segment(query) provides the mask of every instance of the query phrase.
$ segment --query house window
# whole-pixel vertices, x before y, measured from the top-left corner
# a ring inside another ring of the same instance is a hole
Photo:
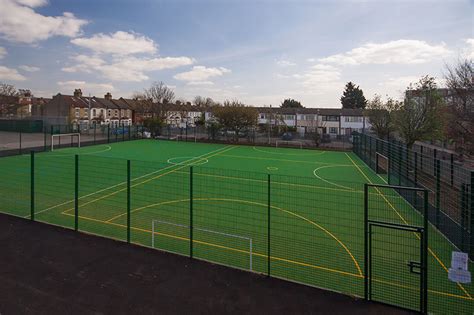
[[[111,110],[109,108],[108,113],[109,118],[111,115]]]
[[[339,116],[335,115],[329,115],[327,116],[322,116],[322,120],[325,121],[339,121]]]
[[[260,114],[260,119],[265,119],[265,115],[264,114]]]
[[[305,120],[310,121],[314,120],[314,115],[305,115],[304,118]]]
[[[93,109],[92,112],[92,116],[95,117],[96,115],[96,109]]]
[[[124,110],[122,108],[121,113],[122,118],[124,115]]]
[[[332,134],[337,134],[337,128],[335,127],[330,127],[329,129],[329,133]]]
[[[116,117],[117,115],[118,117],[118,110],[116,110],[114,112]]]
[[[362,117],[358,116],[346,116],[345,118],[345,122],[354,122],[361,123],[362,121]]]
[[[75,117],[79,117],[80,113],[80,112],[79,108],[75,108]]]

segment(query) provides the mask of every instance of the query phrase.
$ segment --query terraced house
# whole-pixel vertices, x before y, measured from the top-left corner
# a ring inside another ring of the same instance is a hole
[[[72,95],[63,95],[59,93],[52,98],[50,102],[43,107],[43,118],[46,123],[52,125],[59,125],[70,124],[77,125],[84,129],[97,125],[108,125],[115,126],[128,125],[132,124],[132,108],[125,102],[119,99],[113,99],[111,94],[107,93],[104,98],[92,97],[86,97],[82,95],[81,89],[76,89]]]

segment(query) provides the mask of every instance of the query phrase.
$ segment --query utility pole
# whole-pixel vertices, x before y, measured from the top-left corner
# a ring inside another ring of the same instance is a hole
[[[91,96],[89,92],[88,105],[88,129],[90,129],[91,123]]]

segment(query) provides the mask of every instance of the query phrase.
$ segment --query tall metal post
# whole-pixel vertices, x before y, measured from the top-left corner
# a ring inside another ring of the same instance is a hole
[[[74,212],[75,222],[74,226],[76,231],[78,230],[78,225],[79,205],[79,201],[78,203],[79,195],[79,155],[75,154],[75,189],[74,208]]]
[[[271,178],[269,173],[267,176],[267,276],[270,276],[271,269],[271,236],[270,238],[271,232],[271,185]]]
[[[454,184],[454,154],[451,154],[450,157],[450,170],[451,186],[455,185]]]
[[[130,160],[127,160],[127,242],[130,243],[130,239],[131,221],[131,164]],[[154,232],[155,231],[151,232],[154,233]]]
[[[30,169],[31,167],[30,174],[30,218],[33,222],[35,219],[35,152],[31,150],[31,162]]]
[[[366,182],[364,185],[364,277],[364,296],[367,301],[368,299],[368,287],[369,283],[368,274],[368,249],[369,251],[368,245],[369,247],[368,240],[368,185]]]
[[[436,186],[436,227],[439,228],[440,222],[440,176],[440,160],[435,160],[435,164]]]
[[[428,311],[428,234],[428,221],[429,223],[428,216],[428,191],[426,188],[424,191],[424,217],[423,224],[424,228],[423,239],[423,245],[422,243],[423,251],[422,255],[423,261],[423,303],[422,312],[426,314]]]
[[[190,192],[189,190],[190,198],[190,205],[189,203],[190,209],[190,221],[189,225],[190,229],[190,244],[189,242],[190,250],[189,248],[190,253],[189,254],[190,258],[193,258],[193,166],[190,166]]]
[[[474,253],[474,171],[471,171],[470,186],[471,191],[470,192],[470,222],[470,237],[471,235],[470,244],[471,245],[470,252],[470,257],[473,257]]]

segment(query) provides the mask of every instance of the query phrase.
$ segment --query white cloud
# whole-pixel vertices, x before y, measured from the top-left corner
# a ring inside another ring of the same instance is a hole
[[[311,63],[316,62],[316,59],[314,58],[309,58],[307,59],[306,60],[306,61]]]
[[[296,63],[289,61],[290,60],[278,59],[280,60],[276,60],[277,65],[283,67],[296,66]]]
[[[189,84],[195,84],[193,85],[200,84],[196,82],[203,82],[209,81],[210,78],[215,77],[220,77],[226,73],[230,73],[232,71],[223,67],[215,68],[208,68],[204,66],[194,66],[190,71],[179,73],[174,76],[174,78],[181,81],[193,82]]]
[[[16,69],[14,69],[3,66],[0,65],[0,80],[15,81],[22,81],[26,80],[26,77],[25,77],[19,73],[18,72]]]
[[[40,70],[40,68],[38,67],[25,65],[21,65],[19,68],[24,71],[29,72],[36,72]]]
[[[142,35],[134,33],[129,33],[121,31],[118,31],[112,34],[106,34],[100,33],[88,38],[77,38],[70,41],[72,43],[81,47],[87,48],[97,53],[101,53],[119,55],[128,55],[142,53],[153,54],[157,52],[157,46],[152,39]]]
[[[74,65],[62,68],[63,71],[68,72],[83,72],[88,73],[97,72],[110,80],[119,81],[138,82],[150,79],[146,74],[148,72],[174,68],[187,65],[194,63],[194,59],[187,57],[166,57],[144,58],[139,58],[131,56],[114,57],[108,62],[98,56],[77,55],[71,58],[75,63]]]
[[[34,8],[46,5],[48,1],[40,0],[0,0],[0,36],[7,40],[16,42],[29,43],[33,43],[47,39],[53,36],[60,36],[73,37],[80,34],[82,26],[86,25],[88,21],[81,19],[75,17],[73,13],[68,12],[64,12],[62,16],[46,16],[35,12]]]
[[[0,46],[0,59],[4,58],[7,54],[7,52],[5,48]]]
[[[210,86],[215,84],[211,81],[191,81],[187,83],[188,85],[201,86]]]
[[[108,92],[113,92],[115,89],[113,85],[109,83],[94,83],[82,81],[77,81],[71,80],[73,81],[60,81],[56,83],[60,86],[61,91],[67,94],[71,94],[74,89],[80,88],[86,94],[91,93],[91,95],[101,96]]]
[[[319,59],[320,62],[341,65],[381,64],[418,64],[427,62],[447,56],[451,53],[444,43],[437,45],[431,45],[424,41],[416,40],[405,40],[404,39],[382,43],[368,43],[341,54],[336,54],[325,58]]]
[[[474,60],[474,38],[468,38],[470,39],[466,39],[465,41],[468,47],[464,49],[462,54],[464,58],[470,59]]]

